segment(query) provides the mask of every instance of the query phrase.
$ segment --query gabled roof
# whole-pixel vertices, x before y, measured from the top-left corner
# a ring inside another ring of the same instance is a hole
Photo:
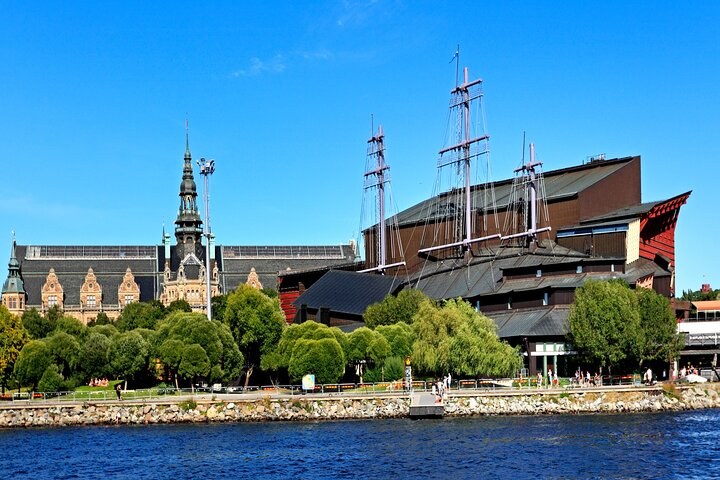
[[[544,172],[545,195],[546,201],[551,201],[574,196],[619,170],[632,161],[640,157],[624,157],[556,170]],[[411,224],[444,217],[453,213],[448,211],[447,196],[454,192],[446,192],[415,205],[397,214],[392,220],[401,225]],[[494,189],[497,209],[504,209],[510,201],[513,179],[507,179],[491,183]],[[471,203],[481,209],[484,204],[484,195],[490,184],[480,184],[472,187],[473,199]]]
[[[333,312],[362,316],[366,308],[371,304],[380,302],[389,294],[395,293],[401,285],[401,281],[393,277],[374,274],[350,272],[339,270],[330,270],[294,301],[293,305],[299,308],[303,303],[310,309],[328,308]]]
[[[668,199],[643,203],[626,207],[604,214],[584,220],[580,222],[582,226],[588,226],[616,222],[623,220],[628,221],[648,215],[652,215],[667,208],[674,209],[679,207],[685,203],[691,192],[686,192]]]
[[[720,300],[715,300],[711,301],[693,301],[692,304],[697,311],[720,311]]]
[[[498,329],[497,333],[500,338],[539,336],[565,336],[568,331],[567,321],[569,317],[570,308],[565,306],[552,306],[521,310],[517,310],[485,313],[496,323]]]

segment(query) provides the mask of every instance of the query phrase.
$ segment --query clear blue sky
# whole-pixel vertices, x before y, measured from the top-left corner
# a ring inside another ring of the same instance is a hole
[[[383,124],[396,202],[401,210],[431,195],[455,71],[449,62],[459,42],[462,64],[485,80],[486,109],[495,179],[508,178],[519,160],[523,130],[535,144],[546,171],[581,163],[587,156],[603,152],[609,158],[640,154],[643,162],[643,201],[660,200],[693,189],[689,202],[682,208],[677,233],[677,291],[708,283],[720,288],[717,166],[720,101],[720,2],[457,2],[379,1],[249,2],[3,2],[3,27],[0,31],[0,144],[4,154],[0,232],[9,251],[11,228],[21,244],[157,244],[164,221],[170,231],[178,208],[186,116],[189,120],[192,156],[214,158],[218,166],[211,182],[212,222],[219,244],[336,244],[357,236],[370,115]]]

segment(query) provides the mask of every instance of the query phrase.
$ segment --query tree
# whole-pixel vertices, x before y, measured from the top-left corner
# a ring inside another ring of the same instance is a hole
[[[490,319],[475,311],[470,304],[461,299],[447,300],[442,307],[430,301],[424,301],[414,319],[413,328],[416,340],[413,345],[413,365],[419,370],[427,373],[438,374],[453,372],[464,375],[479,376],[503,376],[513,373],[521,364],[521,358],[516,350],[498,338],[495,325]]]
[[[158,324],[154,345],[162,346],[167,340],[178,340],[184,345],[199,344],[207,354],[212,368],[210,375],[210,381],[227,381],[240,375],[243,360],[243,356],[236,343],[228,326],[216,320],[209,322],[204,314],[196,313],[173,312]]]
[[[178,299],[171,302],[166,309],[166,313],[177,311],[184,312],[188,313],[193,311],[190,305],[186,300],[182,299]]]
[[[363,316],[366,326],[373,329],[380,325],[389,325],[400,322],[408,324],[412,323],[414,315],[418,312],[421,302],[429,298],[419,290],[413,289],[404,289],[396,296],[390,295],[386,296],[382,302],[371,305],[367,308]]]
[[[182,359],[183,351],[186,346],[182,341],[174,338],[172,338],[163,342],[158,348],[156,354],[159,359],[167,369],[171,372],[175,382],[176,389],[179,389],[178,380],[178,369]]]
[[[91,329],[91,331],[87,336],[80,350],[79,357],[79,363],[86,374],[88,378],[99,378],[108,375],[108,371],[109,353],[111,344],[111,340],[105,335]]]
[[[27,385],[30,390],[34,390],[46,369],[52,362],[52,356],[50,351],[46,344],[41,340],[32,340],[23,347],[15,363],[14,370],[15,375],[21,385]]]
[[[278,370],[282,368],[289,368],[291,358],[296,345],[298,341],[303,339],[307,340],[334,339],[340,346],[344,353],[347,349],[347,339],[345,334],[335,327],[331,327],[312,321],[308,321],[301,324],[294,324],[283,330],[280,341],[274,350],[264,355],[262,359],[261,366],[264,370]]]
[[[223,321],[227,302],[227,296],[233,291],[231,291],[226,294],[217,296],[213,296],[211,299],[212,319],[213,320]]]
[[[111,371],[120,378],[125,379],[125,388],[126,390],[128,380],[147,367],[149,356],[149,346],[140,334],[134,331],[129,331],[116,336],[112,338],[109,354]]]
[[[640,336],[638,353],[641,367],[645,360],[672,360],[676,358],[683,346],[683,338],[677,331],[677,325],[669,299],[649,289],[638,287],[636,291],[638,301],[640,320]]]
[[[65,379],[60,372],[61,368],[55,364],[51,363],[44,371],[38,383],[38,390],[41,392],[46,392],[50,393],[59,391],[63,388]]]
[[[377,332],[387,339],[391,350],[390,356],[403,357],[410,355],[412,352],[412,346],[414,339],[412,327],[408,324],[404,322],[399,322],[392,325],[381,325],[376,328],[376,332]]]
[[[47,346],[52,356],[52,360],[60,369],[60,373],[67,378],[73,371],[78,362],[78,358],[80,353],[80,345],[76,338],[69,334],[62,331],[58,331],[45,340]]]
[[[449,370],[458,374],[477,377],[501,377],[513,375],[522,365],[522,358],[517,350],[498,338],[495,324],[492,320],[473,309],[469,303],[459,300],[446,303],[444,310],[454,310],[465,319],[460,324],[450,339],[449,354]]]
[[[300,339],[296,343],[290,362],[288,371],[292,381],[299,382],[305,374],[314,374],[317,383],[336,383],[343,374],[345,369],[345,358],[341,347],[335,338],[324,338],[319,340]]]
[[[346,361],[350,364],[356,364],[356,371],[362,383],[362,377],[363,365],[371,364],[380,365],[390,353],[390,346],[387,340],[380,334],[366,327],[361,327],[348,335],[348,339],[346,352]]]
[[[4,394],[9,378],[12,374],[15,363],[23,347],[29,340],[28,334],[23,326],[22,320],[17,316],[10,313],[5,306],[0,305],[0,386]]]
[[[106,325],[111,324],[111,321],[105,312],[99,312],[93,323],[93,325]]]
[[[55,328],[53,332],[64,332],[78,338],[82,338],[87,332],[87,327],[84,325],[77,318],[67,316],[63,316],[57,319]]]
[[[22,322],[31,339],[40,339],[44,338],[52,332],[55,328],[55,324],[47,317],[41,315],[34,307],[22,313]],[[51,309],[57,311],[57,307],[52,307]]]
[[[182,357],[178,369],[178,374],[182,377],[190,380],[192,392],[194,393],[194,381],[197,377],[207,375],[210,371],[210,362],[208,356],[203,348],[198,344],[187,345],[183,350]]]
[[[607,367],[611,370],[613,366],[629,357],[633,357],[639,349],[640,316],[638,306],[638,296],[621,280],[602,281],[589,280],[575,291],[575,300],[571,307],[569,319],[569,340],[583,357],[589,361],[597,362],[603,367]]]
[[[248,383],[255,367],[260,365],[261,357],[274,349],[280,339],[282,332],[286,325],[284,316],[280,307],[279,300],[270,298],[259,291],[249,286],[241,284],[236,291],[228,295],[227,304],[225,309],[224,322],[229,326],[234,338],[245,359],[246,372],[245,387]]]
[[[165,313],[163,305],[155,301],[150,302],[135,302],[126,305],[116,323],[117,328],[122,332],[126,332],[138,328],[143,328],[154,329],[158,321],[163,318]]]

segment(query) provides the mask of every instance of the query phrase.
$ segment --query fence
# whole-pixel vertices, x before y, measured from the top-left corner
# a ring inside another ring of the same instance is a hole
[[[301,385],[272,385],[241,387],[223,387],[219,385],[201,387],[194,389],[156,388],[121,391],[122,400],[127,401],[157,400],[196,395],[224,395],[223,399],[235,395],[253,394],[257,396],[268,395],[287,395],[292,396],[310,393],[322,393],[342,395],[359,395],[383,393],[395,393],[404,391],[404,385],[402,381],[392,382],[321,384],[316,385],[312,391],[303,390]],[[116,390],[104,390],[57,392],[13,392],[0,395],[0,401],[19,401],[29,403],[35,401],[76,402],[80,401],[89,402],[118,400]],[[483,379],[461,379],[453,382],[449,391],[508,391],[548,387],[547,383],[541,383],[538,387],[538,381],[534,376],[529,378]],[[552,387],[558,388],[641,385],[640,374],[626,375],[603,376],[599,382],[578,385],[573,382],[574,378],[561,378],[559,384]],[[433,382],[417,380],[412,382],[412,390],[417,391],[431,391]]]

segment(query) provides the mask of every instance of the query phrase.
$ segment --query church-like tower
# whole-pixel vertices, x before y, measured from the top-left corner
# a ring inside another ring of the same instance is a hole
[[[12,244],[10,260],[8,264],[8,276],[3,285],[2,292],[2,303],[12,314],[22,314],[25,308],[26,296],[23,279],[20,274],[20,265],[16,257],[16,242],[13,234],[13,239]]]
[[[198,258],[203,259],[201,239],[203,231],[202,224],[197,204],[197,191],[196,184],[194,180],[191,154],[189,148],[189,142],[188,133],[186,130],[186,150],[184,156],[184,163],[182,180],[179,193],[180,199],[180,206],[175,224],[176,224],[175,233],[177,245],[176,252],[180,260],[186,257],[189,253],[194,253]]]

